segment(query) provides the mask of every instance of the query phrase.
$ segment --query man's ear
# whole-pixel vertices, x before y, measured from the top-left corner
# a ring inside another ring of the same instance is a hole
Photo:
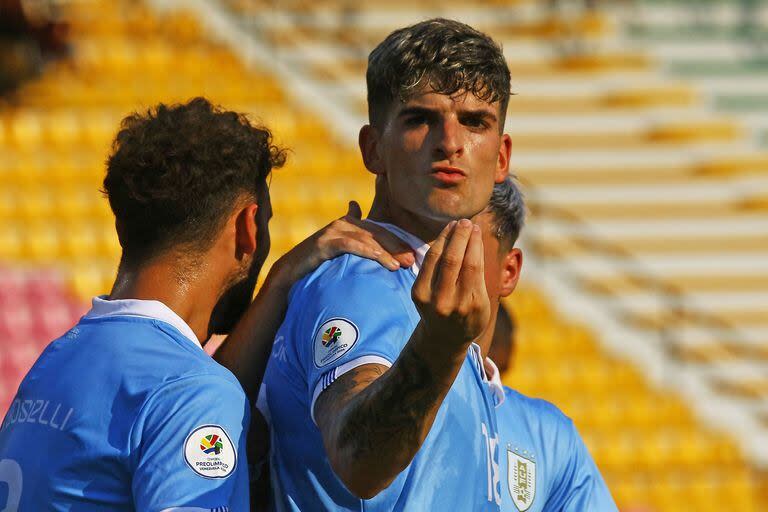
[[[502,134],[497,163],[495,178],[495,183],[502,183],[509,173],[509,165],[511,156],[512,142],[511,138],[509,134]]]
[[[256,221],[256,213],[259,206],[255,203],[249,203],[237,212],[235,220],[235,242],[236,256],[239,261],[242,257],[248,255],[252,255],[257,250],[257,237],[258,229]]]
[[[380,156],[380,134],[379,130],[371,125],[367,124],[360,129],[358,140],[359,146],[365,167],[372,173],[378,175],[384,174],[384,169],[383,162]]]
[[[507,297],[513,292],[516,287],[519,280],[523,261],[523,255],[521,249],[514,248],[507,253],[501,266],[500,285],[499,291],[501,297]]]

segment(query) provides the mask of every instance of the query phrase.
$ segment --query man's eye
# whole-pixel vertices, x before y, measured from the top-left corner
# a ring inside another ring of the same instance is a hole
[[[427,119],[426,116],[420,115],[412,115],[414,116],[409,116],[405,118],[405,124],[408,126],[416,126],[421,125],[427,123]]]
[[[466,126],[476,128],[487,128],[489,125],[485,119],[481,117],[468,117],[464,119],[463,118],[462,123]]]

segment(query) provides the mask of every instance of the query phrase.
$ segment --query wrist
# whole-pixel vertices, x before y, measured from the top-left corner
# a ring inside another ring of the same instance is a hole
[[[449,339],[455,337],[439,329],[430,329],[422,320],[417,326],[414,334],[417,342],[413,345],[413,349],[416,355],[426,362],[431,369],[433,374],[438,374],[447,371],[454,366],[462,364],[472,340],[460,342],[449,341]]]
[[[288,254],[281,256],[272,266],[263,284],[263,288],[289,290],[298,279],[294,271],[294,265],[291,261]]]

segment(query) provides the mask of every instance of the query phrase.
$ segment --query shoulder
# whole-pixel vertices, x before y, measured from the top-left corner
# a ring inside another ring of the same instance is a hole
[[[196,424],[217,424],[239,429],[244,428],[249,420],[249,403],[241,385],[225,376],[210,373],[190,374],[167,381],[157,386],[147,396],[137,417],[137,423],[141,431],[177,429],[182,430]]]
[[[350,254],[344,254],[325,262],[313,272],[297,283],[302,286],[296,286],[297,290],[337,284],[349,285],[361,281],[361,276],[367,285],[388,288],[393,290],[397,289],[403,273],[411,272],[409,268],[396,271],[391,271],[381,266],[378,262]]]
[[[375,313],[376,318],[382,319],[387,318],[408,317],[410,311],[415,307],[411,298],[411,289],[415,278],[410,269],[401,269],[394,272],[386,269],[376,262],[350,254],[346,254],[325,262],[315,271],[294,285],[289,298],[289,311],[286,315],[286,319],[299,317],[312,322],[317,319],[329,319],[337,316],[364,323]]]
[[[526,419],[529,424],[537,425],[545,428],[549,431],[553,430],[559,434],[570,436],[575,432],[573,421],[554,404],[546,400],[527,396],[504,385],[505,397],[505,402],[504,407],[508,410],[514,410],[515,414],[522,414]]]

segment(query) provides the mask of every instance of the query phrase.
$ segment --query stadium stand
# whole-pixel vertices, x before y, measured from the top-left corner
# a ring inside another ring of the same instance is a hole
[[[647,1],[641,3],[642,14],[627,25],[629,38],[660,59],[669,75],[692,80],[708,93],[711,103],[720,111],[736,116],[752,131],[756,141],[764,146],[768,143],[768,95],[765,84],[768,74],[768,35],[765,2],[758,0],[730,1]]]
[[[524,243],[527,256],[524,284],[510,302],[520,325],[515,365],[505,382],[525,393],[550,399],[575,420],[622,510],[768,511],[768,444],[768,386],[765,379],[768,279],[766,232],[768,152],[760,146],[764,90],[756,86],[763,72],[751,67],[740,79],[755,91],[755,102],[746,104],[730,73],[711,63],[693,71],[670,57],[708,54],[690,48],[696,44],[741,45],[733,11],[712,5],[714,19],[732,22],[708,31],[696,25],[689,33],[672,23],[668,12],[687,12],[689,2],[646,0],[627,10],[605,7],[564,22],[533,0],[460,2],[386,2],[386,8],[334,0],[277,3],[264,0],[102,2],[78,0],[68,3],[73,56],[49,65],[42,77],[19,90],[17,103],[0,105],[0,280],[0,338],[3,344],[0,398],[3,411],[19,379],[46,342],[86,309],[89,296],[109,291],[119,252],[107,203],[98,193],[106,153],[120,117],[132,110],[200,95],[263,120],[292,151],[288,166],[275,174],[271,187],[275,212],[271,261],[313,230],[342,213],[351,197],[369,206],[374,182],[363,170],[353,141],[365,116],[364,68],[367,51],[392,28],[432,15],[454,16],[487,31],[503,43],[518,95],[512,99],[506,125],[514,140],[513,169],[525,184],[532,213]],[[559,42],[563,37],[584,39],[584,51],[563,53]]]

